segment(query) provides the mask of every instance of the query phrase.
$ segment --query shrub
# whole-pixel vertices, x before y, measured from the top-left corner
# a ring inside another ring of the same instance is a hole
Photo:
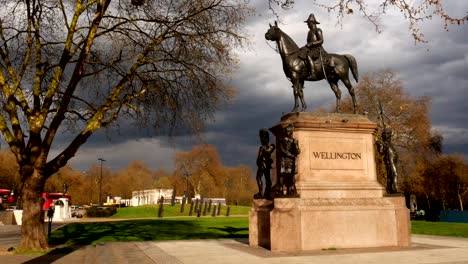
[[[109,217],[117,213],[117,209],[115,206],[103,207],[98,207],[94,206],[86,209],[86,216],[89,217]]]

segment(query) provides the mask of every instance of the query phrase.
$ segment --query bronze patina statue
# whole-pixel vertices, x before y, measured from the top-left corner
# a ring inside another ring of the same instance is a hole
[[[253,196],[257,199],[262,198],[270,199],[271,184],[272,185],[270,174],[271,169],[273,161],[271,157],[272,154],[275,149],[275,145],[269,143],[269,134],[268,130],[264,128],[259,131],[260,141],[261,141],[261,145],[259,149],[256,162],[258,167],[256,176],[257,184],[259,189],[258,193]],[[263,189],[263,185],[262,178],[263,174],[265,178],[265,190],[263,194],[262,193]]]
[[[296,195],[297,193],[295,185],[296,163],[296,158],[300,151],[298,141],[292,137],[294,127],[290,124],[284,128],[284,137],[280,141],[279,152],[280,162],[280,176],[277,183],[279,189],[280,195],[284,194],[283,186],[286,187],[286,196]]]
[[[378,145],[379,152],[383,157],[384,162],[386,170],[387,185],[386,187],[387,193],[391,194],[398,193],[398,186],[397,182],[398,178],[397,168],[396,166],[398,157],[394,147],[392,143],[392,131],[390,127],[386,126],[383,130],[381,136],[381,141]]]
[[[329,54],[325,51],[322,45],[324,41],[322,31],[321,29],[317,27],[317,24],[320,24],[315,18],[314,14],[310,14],[309,18],[304,22],[308,24],[309,30],[307,37],[307,42],[306,46],[300,49],[301,55],[302,58],[306,58],[309,64],[310,74],[307,78],[312,79],[316,79],[315,72],[314,61],[319,60],[319,62],[323,61],[327,63],[328,66],[334,67],[333,62],[330,58]]]
[[[341,91],[338,86],[338,81],[342,81],[347,88],[352,98],[354,113],[357,113],[357,106],[354,89],[349,79],[349,71],[350,69],[357,83],[358,80],[358,70],[355,58],[350,54],[343,55],[328,53],[322,48],[323,40],[323,35],[321,29],[317,28],[318,22],[312,13],[305,22],[309,25],[310,30],[307,39],[308,44],[300,49],[293,40],[279,28],[276,21],[274,26],[271,25],[265,35],[265,39],[276,42],[283,62],[283,69],[287,78],[292,82],[294,95],[294,106],[291,112],[297,112],[300,99],[302,106],[301,112],[307,109],[303,93],[304,81],[317,81],[325,79],[327,80],[336,97],[336,112],[340,112]]]

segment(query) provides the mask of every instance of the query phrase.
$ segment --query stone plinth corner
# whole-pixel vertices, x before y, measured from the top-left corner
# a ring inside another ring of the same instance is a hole
[[[249,246],[258,246],[270,249],[270,213],[273,208],[273,202],[269,200],[263,199],[253,199],[252,207],[249,213]]]

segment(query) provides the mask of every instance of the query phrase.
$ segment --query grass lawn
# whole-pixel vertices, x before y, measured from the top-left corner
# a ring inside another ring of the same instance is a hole
[[[468,223],[459,223],[437,222],[415,221],[411,221],[411,230],[413,234],[419,234],[438,235],[442,236],[463,237],[468,237]]]
[[[204,218],[183,218],[136,220],[108,222],[84,223],[75,223],[69,224],[53,232],[49,241],[50,245],[94,245],[99,242],[120,241],[139,241],[172,240],[205,239],[236,238],[248,238],[248,217],[230,217],[216,218],[206,217]]]
[[[118,208],[116,214],[111,217],[113,218],[142,218],[157,217],[158,213],[159,205],[143,205],[145,206],[130,207]],[[180,213],[181,204],[177,204],[173,206],[169,204],[165,204],[163,208],[163,217],[185,216],[189,216],[190,205],[186,205],[184,209],[184,213]],[[251,207],[249,206],[230,206],[230,215],[247,215]],[[220,215],[226,215],[227,206],[221,206]],[[192,216],[196,216],[196,212],[192,212]],[[206,215],[211,215],[211,211],[209,214],[208,211]],[[211,209],[212,211],[214,207],[212,205]]]

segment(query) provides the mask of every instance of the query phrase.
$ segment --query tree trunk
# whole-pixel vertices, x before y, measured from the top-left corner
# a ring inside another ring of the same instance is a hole
[[[195,191],[195,195],[202,197],[201,196],[201,180],[199,180],[196,185],[196,187],[194,191]]]
[[[429,210],[430,208],[431,210],[431,205],[430,200],[428,195],[425,195],[427,200]]]
[[[459,190],[458,188],[457,193],[460,205],[460,209],[463,213],[464,210],[463,205],[463,203],[462,197]]]
[[[34,170],[32,174],[23,178],[25,180],[21,197],[22,199],[23,211],[21,233],[21,240],[19,245],[19,249],[25,249],[29,250],[36,249],[48,249],[48,243],[44,228],[44,218],[42,208],[43,201],[41,197],[45,186],[45,177],[36,170]]]

